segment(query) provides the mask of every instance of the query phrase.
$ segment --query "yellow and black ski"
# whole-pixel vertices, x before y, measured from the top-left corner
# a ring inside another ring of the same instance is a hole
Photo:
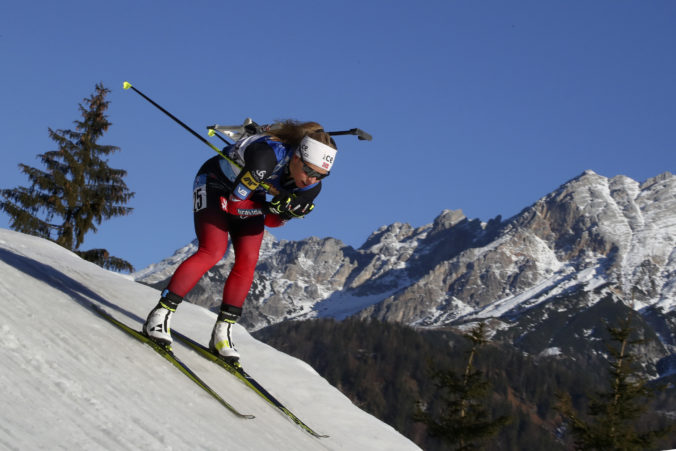
[[[327,438],[329,435],[323,435],[316,432],[302,421],[271,394],[252,377],[246,372],[238,361],[233,363],[225,360],[216,355],[203,345],[173,329],[171,333],[173,338],[177,339],[192,349],[200,355],[220,366],[240,380],[257,394],[270,404],[278,409],[300,427],[313,436],[319,438]]]
[[[183,362],[173,353],[171,347],[162,345],[150,339],[142,333],[121,322],[97,305],[91,304],[93,310],[110,323],[114,325],[129,335],[148,345],[167,360],[180,371],[232,413],[238,417],[246,419],[250,419],[255,418],[254,415],[243,414],[226,401],[199,377]]]

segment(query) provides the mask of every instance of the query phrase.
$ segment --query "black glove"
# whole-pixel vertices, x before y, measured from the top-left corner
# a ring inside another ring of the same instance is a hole
[[[276,196],[269,202],[266,205],[266,212],[279,215],[282,220],[288,220],[294,218],[302,218],[314,208],[314,204],[311,202],[293,194],[284,193]]]

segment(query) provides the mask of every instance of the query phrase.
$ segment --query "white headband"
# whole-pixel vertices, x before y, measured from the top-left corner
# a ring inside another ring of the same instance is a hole
[[[329,146],[307,136],[302,139],[302,140],[299,146],[299,150],[302,158],[305,162],[312,164],[327,171],[330,171],[335,159],[335,157],[337,150]]]

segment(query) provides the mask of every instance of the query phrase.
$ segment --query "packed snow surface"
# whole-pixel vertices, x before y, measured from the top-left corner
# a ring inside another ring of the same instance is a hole
[[[51,242],[0,228],[0,360],[0,404],[0,449],[27,449],[260,450],[399,450],[418,449],[416,445],[390,427],[355,406],[308,365],[255,340],[241,327],[237,327],[234,337],[246,369],[288,408],[315,430],[331,437],[319,439],[311,436],[221,368],[175,342],[174,351],[224,398],[243,413],[256,415],[256,419],[238,419],[148,346],[126,335],[90,310],[90,302],[99,305],[126,323],[140,329],[143,320],[160,296],[158,291],[91,264]],[[203,343],[207,342],[215,317],[213,313],[192,304],[182,303],[174,317],[172,327]]]

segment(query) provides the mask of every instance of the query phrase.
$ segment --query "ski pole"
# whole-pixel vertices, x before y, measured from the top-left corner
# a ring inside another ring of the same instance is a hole
[[[371,135],[362,130],[357,128],[352,129],[343,131],[332,131],[327,133],[332,136],[341,135],[356,135],[359,140],[366,140],[371,141],[372,137]]]
[[[123,89],[127,90],[131,88],[135,92],[172,119],[198,139],[208,146],[229,162],[242,170],[242,166],[224,154],[217,147],[169,112],[161,106],[144,94],[130,83],[126,81],[123,84]],[[263,182],[259,185],[271,194],[275,195],[279,194],[279,191],[273,187]]]

